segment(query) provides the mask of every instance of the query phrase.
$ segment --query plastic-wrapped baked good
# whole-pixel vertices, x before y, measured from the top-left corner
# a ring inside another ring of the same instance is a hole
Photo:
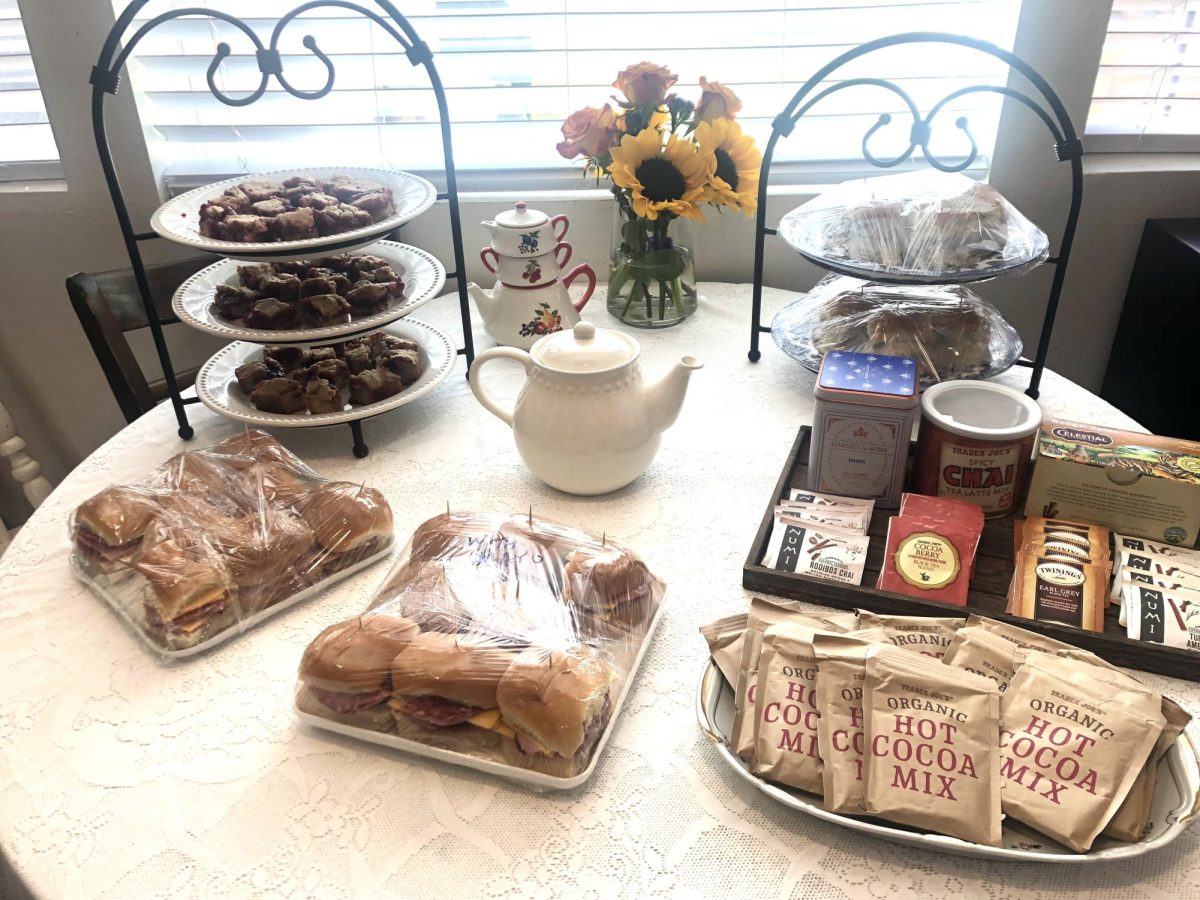
[[[504,773],[532,783],[567,782],[585,776],[617,710],[660,607],[665,587],[634,554],[604,538],[528,515],[442,514],[419,525],[397,565],[360,617],[330,627],[312,642],[300,663],[296,707],[318,725],[352,725],[370,740],[428,754],[451,752],[453,761]],[[381,642],[380,631],[401,634],[390,646]]]
[[[919,361],[923,385],[954,379],[991,377],[1009,369],[1022,354],[1023,344],[1020,336],[995,308],[960,285],[887,285],[839,275],[828,275],[807,294],[779,311],[772,322],[772,337],[786,353],[814,371],[819,369],[823,355],[834,350],[904,356]]]
[[[92,590],[108,602],[148,644],[167,655],[188,655],[245,630],[285,604],[305,598],[324,582],[387,553],[394,544],[391,509],[380,493],[363,485],[325,481],[268,434],[248,429],[209,448],[176,454],[140,484],[109,487],[79,506],[71,518],[72,569]]]
[[[796,250],[821,265],[843,273],[885,281],[948,283],[983,279],[1032,267],[1047,258],[1048,237],[992,187],[960,174],[927,170],[916,172],[847,181],[791,211],[781,220],[778,232]]]

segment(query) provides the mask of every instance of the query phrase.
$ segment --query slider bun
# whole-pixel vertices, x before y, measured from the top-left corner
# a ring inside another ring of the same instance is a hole
[[[565,571],[565,596],[580,608],[595,613],[608,614],[626,604],[642,602],[653,595],[654,581],[645,563],[617,547],[610,545],[604,548],[582,547],[574,550],[568,558]]]
[[[488,709],[497,707],[497,685],[516,655],[514,651],[479,636],[425,632],[414,637],[409,645],[395,659],[392,665],[393,693],[402,696],[435,696],[470,706]]]
[[[222,599],[228,599],[233,587],[226,569],[214,559],[197,558],[172,541],[163,540],[143,549],[140,559],[133,565],[150,584],[163,620],[168,623],[186,613]]]
[[[268,503],[292,505],[302,501],[310,489],[310,480],[294,466],[283,463],[267,461],[254,463],[246,467],[242,472],[239,479],[239,485],[255,507]]]
[[[300,665],[299,674],[302,681],[319,689],[350,693],[375,691],[384,688],[393,661],[418,633],[418,625],[407,618],[383,613],[370,613],[326,627],[305,649]]]
[[[473,543],[470,539],[495,534],[496,530],[493,517],[471,514],[446,513],[434,517],[424,522],[413,532],[410,548],[410,558],[418,562],[446,560],[466,551]]]
[[[153,494],[126,487],[114,486],[103,490],[79,506],[75,514],[76,523],[84,526],[94,532],[110,546],[117,546],[128,543],[142,537],[153,519],[162,511]]]
[[[299,504],[300,511],[312,529],[318,543],[330,554],[347,553],[375,538],[390,538],[393,532],[392,510],[380,491],[347,482],[332,482],[310,492]]]
[[[295,462],[295,458],[280,442],[265,432],[255,429],[246,428],[208,448],[208,453],[221,455],[229,458],[222,461],[232,468],[241,469],[254,462],[270,461],[287,464]]]
[[[151,478],[153,485],[167,490],[198,494],[215,493],[223,495],[228,494],[227,475],[231,474],[228,468],[202,451],[185,451],[173,456],[155,471]]]
[[[392,730],[393,724],[392,714],[386,703],[354,713],[339,713],[325,706],[309,691],[302,687],[296,692],[295,701],[296,708],[305,713],[351,726],[375,731],[388,732]]]
[[[283,509],[267,507],[260,512],[237,519],[229,519],[208,533],[236,583],[243,586],[254,586],[286,577],[292,581],[295,575],[304,576],[303,559],[314,546],[314,532],[302,518]]]
[[[557,778],[569,778],[577,776],[587,768],[591,758],[588,753],[579,753],[569,757],[543,755],[539,754],[529,755],[522,752],[514,739],[506,736],[500,736],[500,749],[505,762],[512,766],[540,772]]]
[[[497,691],[498,704],[504,721],[514,729],[534,739],[549,751],[568,758],[575,756],[584,743],[586,725],[603,712],[614,678],[613,670],[597,651],[585,645],[572,645],[560,650],[531,647],[520,654],[502,678]]]

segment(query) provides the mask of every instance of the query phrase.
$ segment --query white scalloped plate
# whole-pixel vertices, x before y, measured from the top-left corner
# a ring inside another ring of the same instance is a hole
[[[254,261],[280,260],[361,248],[377,240],[386,233],[421,214],[435,202],[437,191],[433,184],[423,178],[405,172],[363,167],[310,167],[242,175],[195,189],[168,200],[151,217],[151,227],[160,236],[194,249],[216,253],[238,259]],[[310,175],[318,179],[331,177],[340,173],[380,182],[393,191],[396,211],[393,215],[363,228],[330,236],[293,241],[266,243],[243,243],[217,240],[202,235],[199,230],[199,209],[204,202],[220,195],[227,188],[247,181],[260,179],[279,182],[296,175]]]
[[[1139,842],[1123,842],[1100,835],[1088,853],[1076,853],[1007,816],[1002,823],[1002,847],[990,847],[939,834],[913,830],[873,818],[844,815],[826,810],[819,796],[767,781],[751,773],[747,763],[735,754],[727,741],[734,715],[734,691],[710,657],[705,664],[696,696],[696,716],[701,729],[733,772],[772,800],[792,809],[842,827],[885,840],[930,851],[962,856],[1022,862],[1077,864],[1136,857],[1160,848],[1179,837],[1200,814],[1200,759],[1186,731],[1168,751],[1160,766],[1147,835]]]
[[[177,289],[172,301],[173,311],[182,322],[201,331],[227,339],[269,343],[291,344],[334,339],[375,329],[404,317],[440,293],[446,281],[445,269],[437,259],[420,249],[390,241],[380,241],[363,249],[361,253],[379,256],[388,262],[404,281],[405,289],[403,297],[387,309],[371,316],[352,318],[351,322],[330,326],[284,330],[255,329],[222,318],[216,314],[211,302],[218,285],[238,286],[237,261],[225,259],[197,272]]]
[[[394,396],[378,402],[361,406],[348,406],[340,412],[314,414],[303,411],[291,415],[258,411],[237,385],[235,369],[246,362],[261,358],[262,345],[245,342],[233,342],[210,358],[199,371],[196,380],[196,391],[203,404],[220,415],[249,424],[275,428],[300,428],[342,424],[371,417],[404,406],[426,395],[445,379],[453,368],[457,358],[457,351],[447,335],[427,324],[416,320],[403,320],[380,330],[393,335],[419,342],[422,371],[418,380]]]

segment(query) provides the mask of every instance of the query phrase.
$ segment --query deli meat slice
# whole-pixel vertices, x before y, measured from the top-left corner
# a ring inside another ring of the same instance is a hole
[[[357,712],[376,706],[386,701],[389,696],[389,692],[385,690],[363,693],[352,693],[331,691],[308,686],[310,690],[318,701],[333,711],[345,714]]]
[[[392,701],[393,705],[406,714],[428,724],[441,727],[447,727],[465,722],[482,711],[481,708],[469,706],[433,696],[397,696]]]

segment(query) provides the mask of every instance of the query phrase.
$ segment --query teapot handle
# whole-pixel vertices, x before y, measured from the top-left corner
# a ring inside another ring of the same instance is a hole
[[[491,348],[478,355],[471,366],[468,375],[469,385],[476,398],[484,408],[512,427],[513,423],[513,412],[502,408],[494,402],[483,388],[480,382],[481,369],[486,362],[498,359],[509,359],[522,363],[528,376],[532,368],[532,359],[528,353],[520,349],[504,346]]]
[[[480,250],[480,257],[483,264],[491,274],[496,274],[498,263],[498,254],[496,250],[491,247],[486,247]]]
[[[569,218],[564,214],[558,214],[551,218],[550,222],[555,236],[556,242],[561,242],[565,236],[569,228]],[[560,223],[562,225],[561,232],[557,227]]]
[[[590,299],[595,289],[597,281],[595,273],[588,264],[583,263],[562,276],[562,281],[567,287],[579,275],[585,275],[588,280],[588,285],[580,301],[573,304],[576,312],[580,312]]]
[[[564,269],[571,259],[573,252],[573,247],[570,242],[560,241],[555,248],[556,263],[560,270]]]

